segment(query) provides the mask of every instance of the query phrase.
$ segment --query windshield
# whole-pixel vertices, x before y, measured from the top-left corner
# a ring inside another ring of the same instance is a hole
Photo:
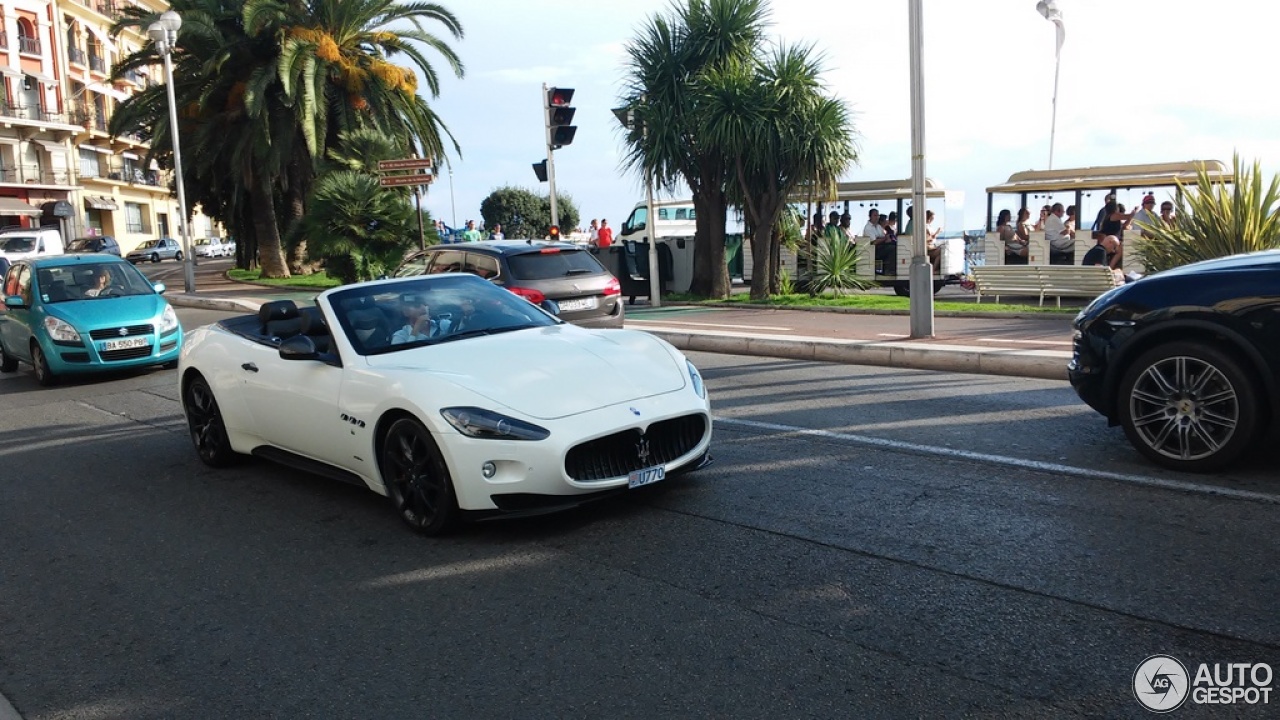
[[[55,303],[75,301],[96,301],[119,297],[155,294],[155,289],[142,273],[128,263],[115,262],[70,265],[40,268],[37,272],[37,292],[44,303]]]
[[[462,341],[472,338],[532,328],[556,325],[560,322],[522,298],[477,277],[469,275],[428,275],[391,283],[381,283],[334,293],[329,299],[339,323],[359,354],[368,355],[394,352],[408,348]]]
[[[544,280],[577,275],[605,273],[603,266],[588,252],[580,250],[561,250],[556,252],[523,253],[510,256],[508,262],[515,277],[522,280]]]
[[[72,243],[68,249],[72,251],[80,251],[93,250],[99,247],[101,241],[95,238],[82,238],[74,241]]]
[[[19,253],[32,252],[36,246],[36,238],[32,236],[9,236],[0,238],[0,251],[15,253]]]
[[[138,249],[148,249],[153,248],[159,245],[160,240],[156,239],[152,239],[145,242],[140,245]]]

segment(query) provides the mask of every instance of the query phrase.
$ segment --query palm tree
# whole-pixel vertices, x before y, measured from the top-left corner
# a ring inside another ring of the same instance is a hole
[[[779,220],[800,186],[831,182],[857,159],[850,114],[842,101],[824,96],[821,84],[822,62],[810,46],[780,46],[764,59],[728,62],[706,73],[701,86],[699,136],[709,145],[721,148],[731,160],[733,183],[731,197],[741,205],[750,230],[754,263],[751,296],[758,301],[778,291]]]
[[[633,110],[640,125],[649,128],[647,133],[633,132],[628,135],[624,165],[646,177],[652,177],[663,189],[672,190],[681,179],[691,189],[697,216],[693,293],[713,297],[728,297],[729,285],[724,253],[728,203],[725,193],[730,165],[722,150],[699,136],[700,86],[705,74],[725,63],[748,60],[762,40],[767,14],[763,0],[688,0],[688,4],[676,7],[671,17],[655,16],[626,47],[629,68],[622,99],[623,105]]]

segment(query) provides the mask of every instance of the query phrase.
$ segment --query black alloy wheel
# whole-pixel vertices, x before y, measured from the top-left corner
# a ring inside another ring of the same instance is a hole
[[[205,464],[215,468],[226,467],[235,460],[236,454],[230,444],[218,404],[208,383],[202,376],[196,376],[187,385],[183,394],[183,404],[192,440],[198,455]]]
[[[57,384],[58,380],[51,369],[44,353],[36,341],[32,339],[31,346],[31,358],[37,381],[42,386],[49,387]]]
[[[388,495],[401,519],[417,532],[430,536],[440,535],[448,531],[455,523],[459,513],[450,473],[438,448],[425,427],[414,418],[401,418],[391,425],[382,446],[379,466]]]
[[[1192,472],[1204,472],[1220,469],[1238,459],[1249,448],[1261,427],[1256,384],[1236,358],[1211,346],[1193,342],[1175,342],[1152,349],[1138,358],[1129,369],[1121,383],[1118,410],[1120,422],[1130,443],[1145,456],[1158,464],[1171,469]]]
[[[0,343],[0,373],[11,373],[17,370],[18,366],[18,360],[5,352],[2,341]]]

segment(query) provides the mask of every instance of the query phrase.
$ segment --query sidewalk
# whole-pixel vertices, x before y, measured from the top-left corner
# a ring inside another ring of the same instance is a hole
[[[813,361],[1066,380],[1066,366],[1071,356],[1071,315],[936,315],[933,339],[910,340],[910,320],[905,314],[864,313],[743,307],[667,306],[652,309],[640,303],[627,307],[626,327],[648,331],[684,350],[773,357]],[[264,301],[288,297],[302,303],[309,302],[319,291],[285,290],[238,283],[212,272],[201,272],[194,294],[169,292],[165,295],[174,306],[225,310],[235,312],[255,312]]]

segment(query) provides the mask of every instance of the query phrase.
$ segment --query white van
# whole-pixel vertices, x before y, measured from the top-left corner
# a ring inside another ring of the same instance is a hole
[[[59,255],[65,252],[62,236],[58,229],[49,227],[40,228],[16,228],[0,231],[0,257],[4,257],[12,261],[44,255]]]
[[[697,226],[695,209],[691,199],[654,200],[654,212],[656,219],[653,232],[660,244],[665,244],[671,252],[673,275],[666,288],[667,292],[686,293],[692,284],[694,241]],[[628,241],[647,242],[650,233],[647,204],[643,201],[638,201],[627,219],[623,222],[615,239],[615,243],[624,243]]]

